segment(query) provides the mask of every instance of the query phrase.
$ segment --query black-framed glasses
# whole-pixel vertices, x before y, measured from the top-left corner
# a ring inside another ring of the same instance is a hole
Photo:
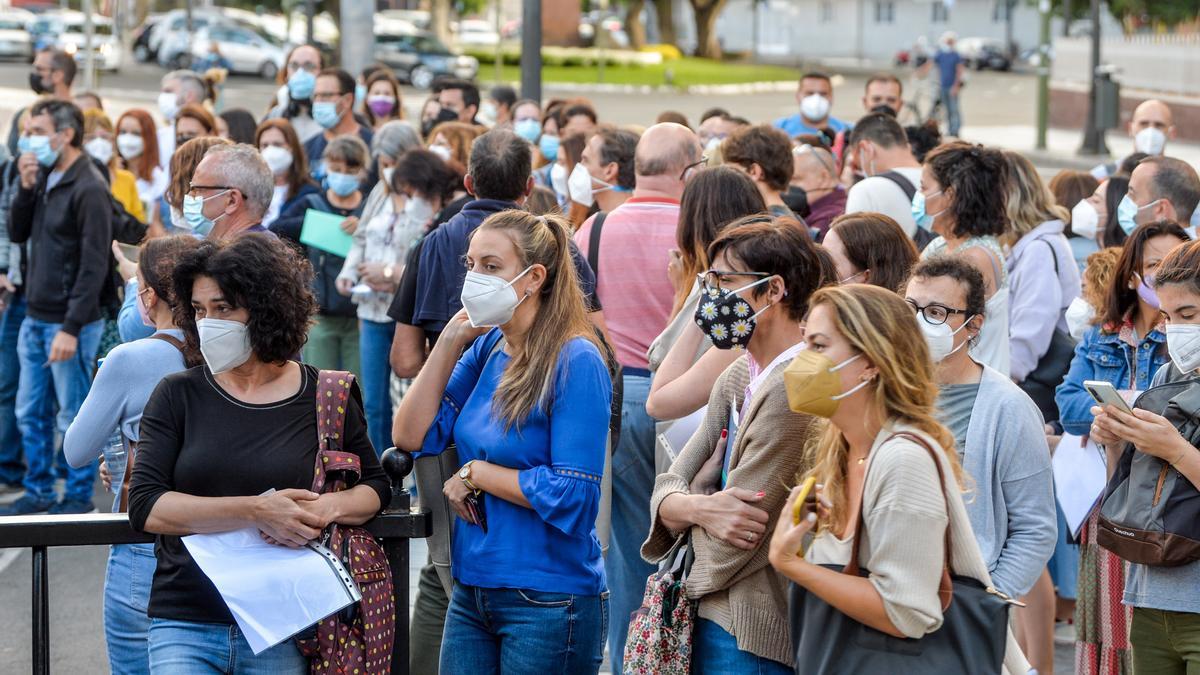
[[[684,181],[689,171],[707,163],[709,158],[706,156],[702,156],[699,160],[690,164],[685,167],[679,176],[679,181]]]
[[[298,70],[302,69],[313,74],[317,73],[320,69],[319,65],[315,63],[305,62],[290,62],[287,66],[287,70],[289,73],[293,73]]]
[[[202,190],[235,190],[236,188],[224,185],[202,185],[190,184],[187,194],[192,194]]]
[[[919,313],[924,317],[926,321],[932,325],[941,325],[945,323],[951,315],[956,314],[967,315],[967,310],[948,307],[939,303],[930,303],[924,306],[920,306],[911,299],[906,299],[906,301],[915,313]]]
[[[754,272],[745,272],[722,270],[709,270],[705,272],[697,274],[698,279],[705,290],[720,290],[723,284],[729,284],[729,280],[736,277],[747,277],[764,278],[774,276],[770,273]]]

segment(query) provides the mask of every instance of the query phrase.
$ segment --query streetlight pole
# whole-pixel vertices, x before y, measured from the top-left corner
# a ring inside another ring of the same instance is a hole
[[[1099,111],[1098,100],[1098,73],[1100,65],[1100,0],[1090,0],[1091,30],[1090,80],[1088,98],[1088,113],[1082,143],[1079,154],[1086,155],[1105,155],[1109,153],[1105,140],[1104,131],[1098,122]]]
[[[1040,41],[1039,46],[1037,102],[1037,128],[1036,149],[1045,150],[1047,145],[1048,110],[1049,104],[1050,44],[1051,0],[1039,0],[1040,24]]]
[[[542,11],[541,0],[523,0],[522,33],[522,51],[520,59],[522,97],[541,102],[542,94],[541,78],[542,62],[541,54],[542,34]]]

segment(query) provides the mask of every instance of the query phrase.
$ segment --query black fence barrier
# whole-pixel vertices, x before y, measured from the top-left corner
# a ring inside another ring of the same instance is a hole
[[[32,548],[32,672],[36,675],[48,675],[50,659],[48,549],[53,547],[148,543],[155,541],[153,535],[136,532],[131,528],[126,514],[89,514],[85,515],[38,515],[0,518],[0,548]],[[429,537],[431,533],[431,519],[428,512],[411,508],[410,494],[403,486],[403,480],[412,471],[413,459],[407,454],[392,447],[383,454],[382,463],[392,485],[390,502],[382,513],[364,526],[381,542],[393,573],[396,626],[391,671],[392,675],[409,675],[409,539]]]

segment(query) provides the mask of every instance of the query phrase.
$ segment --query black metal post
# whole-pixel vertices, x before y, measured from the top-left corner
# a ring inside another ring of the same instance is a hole
[[[522,97],[536,101],[542,101],[542,60],[541,56],[542,34],[542,0],[523,0],[522,37],[522,51],[520,60]]]
[[[409,675],[409,573],[409,538],[384,538],[383,545],[393,576],[393,596],[395,608],[395,636],[392,653],[391,670],[392,675]],[[384,509],[383,514],[408,514],[411,506],[411,496],[403,484],[404,479],[412,470],[415,461],[410,455],[393,447],[383,453],[381,463],[391,482],[391,496],[388,506]]]
[[[314,44],[314,27],[315,0],[305,0],[306,34],[306,44],[310,45]]]
[[[36,675],[49,675],[49,648],[50,636],[49,629],[48,553],[46,546],[34,546],[32,551],[32,672]]]
[[[1106,144],[1105,131],[1099,123],[1098,84],[1100,61],[1100,0],[1091,0],[1090,10],[1091,14],[1091,47],[1089,76],[1088,111],[1085,130],[1079,154],[1086,155],[1107,155],[1109,151]]]

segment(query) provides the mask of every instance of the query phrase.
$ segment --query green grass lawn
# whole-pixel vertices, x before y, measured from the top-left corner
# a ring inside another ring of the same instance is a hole
[[[790,68],[766,65],[727,63],[705,59],[687,57],[658,65],[637,67],[608,65],[603,68],[602,78],[600,68],[593,66],[545,66],[542,71],[543,81],[547,83],[597,83],[635,85],[673,85],[679,87],[699,85],[732,84],[767,81],[794,81],[798,76],[798,71]],[[513,82],[520,80],[520,70],[518,66],[506,65],[501,68],[502,81]],[[489,82],[495,80],[495,66],[486,62],[480,66],[479,77],[481,81]],[[673,78],[668,80],[668,70]]]

